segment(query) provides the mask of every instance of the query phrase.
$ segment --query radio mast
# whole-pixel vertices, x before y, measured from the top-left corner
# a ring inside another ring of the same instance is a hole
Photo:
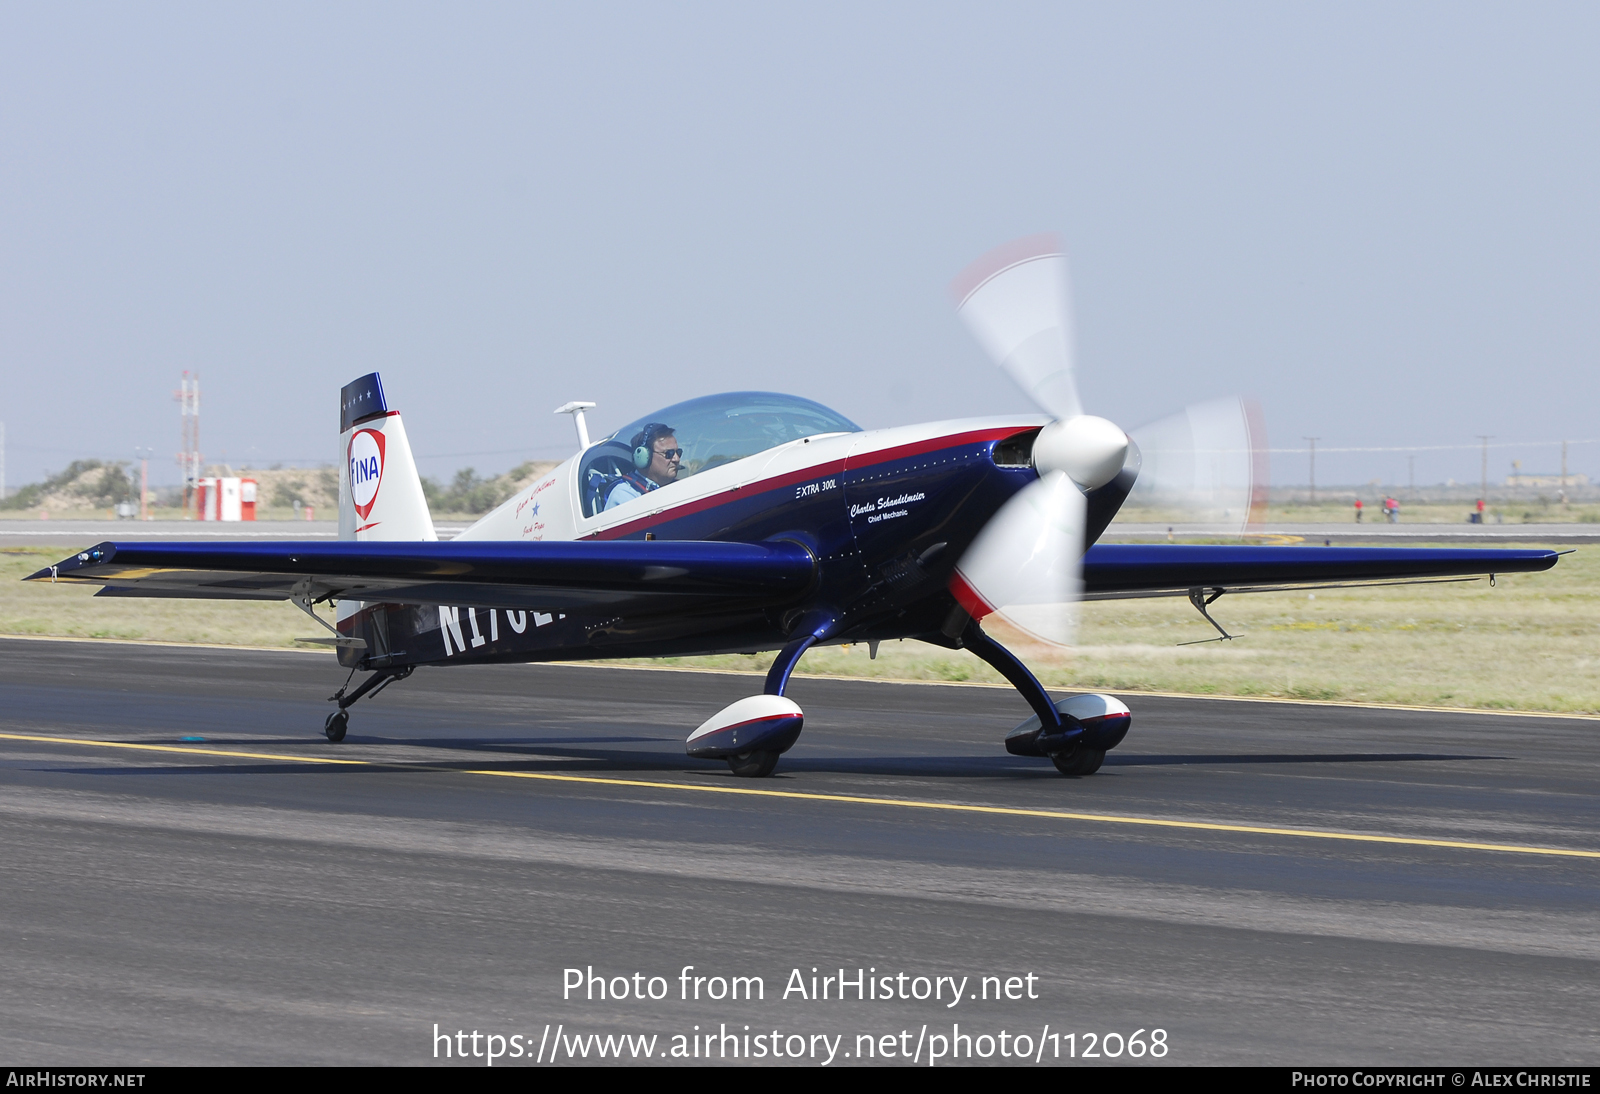
[[[199,448],[199,419],[200,391],[198,373],[192,374],[186,370],[182,373],[180,389],[174,393],[175,400],[180,401],[182,430],[182,450],[177,457],[183,478],[183,508],[187,511],[198,504],[198,481],[201,471],[201,454]]]

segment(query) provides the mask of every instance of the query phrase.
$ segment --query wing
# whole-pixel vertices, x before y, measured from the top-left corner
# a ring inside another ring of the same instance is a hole
[[[1164,545],[1098,544],[1084,554],[1084,599],[1095,600],[1185,594],[1194,589],[1236,591],[1316,585],[1406,583],[1504,573],[1542,571],[1554,566],[1560,554],[1550,550],[1434,548]]]
[[[26,580],[103,584],[100,595],[250,600],[321,599],[328,598],[487,607],[555,609],[601,607],[623,612],[654,612],[721,604],[766,604],[792,599],[813,586],[817,562],[804,546],[794,542],[629,541],[597,542],[254,542],[102,543],[29,576]]]

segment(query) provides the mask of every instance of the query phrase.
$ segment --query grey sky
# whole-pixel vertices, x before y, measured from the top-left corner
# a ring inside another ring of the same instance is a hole
[[[185,367],[203,376],[205,454],[232,462],[334,458],[338,386],[378,368],[428,475],[566,455],[573,430],[550,412],[567,399],[594,399],[600,432],[682,397],[730,388],[783,389],[824,401],[868,426],[1030,408],[959,327],[944,292],[950,277],[987,248],[1028,232],[1059,230],[1071,254],[1087,407],[1131,427],[1197,400],[1238,391],[1261,399],[1273,447],[1419,445],[1597,438],[1599,7],[1551,4],[473,5],[54,5],[0,4],[0,400],[13,486],[80,455],[122,458],[154,445],[158,480],[175,482],[180,420],[170,395]],[[1319,456],[1319,480],[1404,482],[1403,452]],[[1476,450],[1419,454],[1418,482],[1477,478]],[[1555,448],[1496,449],[1492,469],[1555,467]],[[1274,455],[1276,482],[1304,481],[1304,456]],[[1573,468],[1600,474],[1600,443],[1573,449]]]

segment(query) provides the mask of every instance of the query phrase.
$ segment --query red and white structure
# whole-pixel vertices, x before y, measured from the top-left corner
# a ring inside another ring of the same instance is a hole
[[[196,480],[196,508],[200,521],[236,521],[256,519],[257,480],[235,477],[201,477]]]

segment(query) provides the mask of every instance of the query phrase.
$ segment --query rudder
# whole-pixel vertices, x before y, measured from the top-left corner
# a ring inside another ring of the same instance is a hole
[[[435,541],[437,536],[400,415],[388,408],[379,374],[375,372],[356,379],[341,390],[339,533],[340,540],[375,541]]]

